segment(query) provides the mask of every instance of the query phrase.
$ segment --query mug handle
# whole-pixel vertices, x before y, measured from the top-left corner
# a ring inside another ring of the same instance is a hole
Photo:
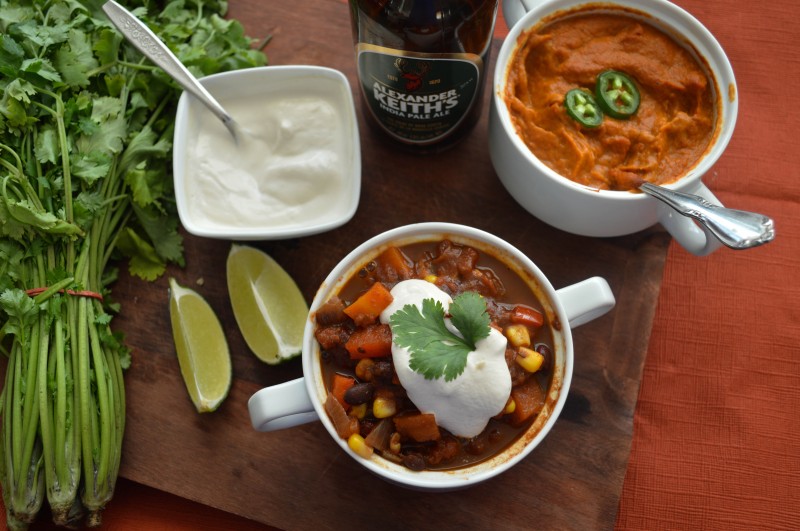
[[[504,19],[508,28],[510,29],[530,10],[536,5],[540,3],[543,0],[502,0],[502,10]]]
[[[652,199],[658,202],[658,218],[660,223],[684,249],[697,256],[706,256],[712,253],[722,246],[722,242],[705,227],[695,222],[690,218],[679,213],[672,207],[654,198]],[[701,182],[691,193],[697,195],[714,205],[723,206],[713,193]]]
[[[266,432],[280,430],[311,422],[319,419],[306,389],[303,377],[297,379],[261,389],[252,395],[248,402],[248,407],[252,425],[258,431]]]
[[[564,308],[568,322],[571,328],[582,325],[603,315],[612,309],[615,305],[615,298],[606,280],[600,277],[592,277],[581,282],[559,289],[556,293]]]

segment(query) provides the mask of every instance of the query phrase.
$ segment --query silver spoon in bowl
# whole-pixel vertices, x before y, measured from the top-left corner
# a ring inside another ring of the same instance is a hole
[[[237,138],[237,127],[232,117],[221,105],[191,73],[163,42],[140,20],[129,11],[113,0],[109,0],[101,7],[110,20],[128,41],[132,44],[145,56],[162,69],[182,87],[203,103],[226,127],[236,142]]]
[[[732,249],[740,250],[760,246],[773,240],[775,235],[774,221],[767,216],[757,213],[727,208],[716,205],[699,196],[675,191],[643,181],[639,185],[639,189],[645,193],[660,200],[681,214],[694,219],[708,229],[723,244]]]

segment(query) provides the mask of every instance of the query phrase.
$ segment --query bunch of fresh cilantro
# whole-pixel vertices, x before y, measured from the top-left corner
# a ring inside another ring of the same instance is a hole
[[[119,467],[124,424],[125,399],[122,371],[129,361],[128,350],[110,328],[111,314],[118,309],[108,301],[110,284],[116,276],[114,260],[126,256],[131,273],[151,281],[163,273],[168,262],[183,264],[183,247],[178,227],[170,170],[174,111],[180,91],[174,83],[123,40],[101,12],[101,1],[55,0],[0,0],[0,350],[8,359],[0,406],[0,479],[10,527],[23,526],[34,519],[46,496],[58,524],[74,524],[88,510],[88,525],[98,525],[100,511],[112,495]],[[139,0],[121,2],[149,25],[198,77],[221,71],[263,65],[267,61],[236,21],[223,19],[228,3],[217,0],[181,0],[157,3]]]

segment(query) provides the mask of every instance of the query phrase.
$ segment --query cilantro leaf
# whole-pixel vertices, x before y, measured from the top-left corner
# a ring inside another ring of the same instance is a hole
[[[474,347],[478,340],[485,338],[490,334],[490,320],[487,310],[485,301],[477,292],[466,292],[456,297],[450,309],[452,323],[461,333],[467,342]]]
[[[444,377],[445,381],[452,381],[462,374],[466,366],[468,354],[475,349],[475,342],[489,335],[489,317],[486,311],[486,303],[478,294],[467,292],[454,298],[449,310],[452,317],[451,322],[464,337],[460,337],[448,329],[444,319],[445,313],[442,303],[431,298],[422,300],[422,312],[416,305],[410,304],[394,313],[390,320],[394,343],[409,350],[411,354],[409,365],[411,369],[429,379]]]
[[[98,64],[93,54],[90,41],[90,37],[83,32],[76,29],[69,30],[68,45],[58,49],[55,57],[56,61],[56,67],[65,82],[72,87],[83,87],[88,86],[90,81],[88,75],[90,71],[98,67]]]
[[[152,245],[130,228],[126,228],[120,235],[117,245],[118,249],[126,256],[130,257],[129,269],[131,273],[143,279],[152,281],[159,277],[166,270],[166,264],[158,255]]]
[[[140,225],[152,243],[157,255],[167,261],[174,262],[182,267],[184,263],[183,250],[183,239],[178,230],[178,222],[174,215],[162,213],[152,206],[142,208],[134,204],[133,210]]]
[[[15,334],[23,344],[26,342],[26,332],[35,320],[40,308],[34,303],[33,299],[20,289],[8,289],[0,293],[0,310],[6,314],[8,318],[5,322],[0,331],[0,335],[7,334]]]
[[[37,161],[41,163],[49,163],[54,164],[60,154],[60,147],[58,141],[58,134],[56,128],[49,123],[41,128],[39,133],[35,139],[34,147],[34,151]]]
[[[0,34],[0,74],[11,77],[15,77],[24,57],[24,50],[9,34]]]

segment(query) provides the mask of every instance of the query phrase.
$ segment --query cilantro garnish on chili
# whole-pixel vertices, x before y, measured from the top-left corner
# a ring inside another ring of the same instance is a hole
[[[490,319],[488,315],[485,301],[479,294],[472,292],[464,292],[454,298],[449,310],[452,323],[463,337],[454,334],[446,326],[444,319],[445,311],[441,303],[431,298],[422,300],[422,312],[414,304],[409,304],[393,314],[390,320],[394,343],[401,347],[408,348],[411,354],[409,365],[412,370],[423,375],[427,379],[435,379],[444,376],[446,382],[453,380],[462,374],[465,368],[468,354],[475,350],[477,341],[488,336],[490,332]]]

